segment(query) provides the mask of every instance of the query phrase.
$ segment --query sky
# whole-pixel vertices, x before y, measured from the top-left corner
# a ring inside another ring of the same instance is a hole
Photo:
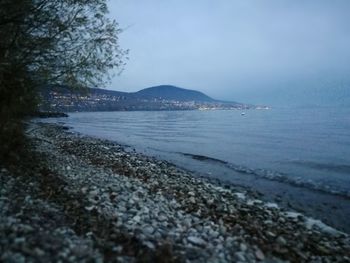
[[[109,0],[110,16],[116,20],[124,31],[120,35],[120,46],[125,49],[129,49],[129,58],[123,72],[113,78],[109,89],[132,92],[148,87],[164,84],[169,84],[185,88],[199,90],[214,98],[251,103],[283,105],[350,105],[350,0],[264,0],[149,0],[145,1],[135,0]]]

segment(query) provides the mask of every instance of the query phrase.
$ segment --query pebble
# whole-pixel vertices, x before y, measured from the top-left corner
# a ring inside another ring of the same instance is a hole
[[[27,240],[26,239],[25,237],[17,237],[19,238],[15,238],[14,241],[16,244],[23,243]]]
[[[269,231],[267,231],[266,234],[271,237],[275,237],[277,236],[273,233]]]
[[[255,252],[255,255],[257,259],[261,261],[265,259],[264,253],[259,249],[258,248]]]
[[[206,242],[202,239],[197,237],[191,236],[190,235],[187,239],[189,242],[195,245],[200,246],[205,246],[206,244]]]
[[[287,242],[282,236],[279,236],[276,240],[276,242],[280,245],[284,246],[288,243]]]
[[[155,229],[151,226],[147,226],[143,227],[143,232],[147,235],[152,235],[154,233]]]
[[[245,244],[241,243],[240,246],[240,250],[243,251],[243,252],[247,250],[247,246]]]
[[[140,223],[141,219],[142,218],[138,215],[137,215],[133,217],[133,221],[137,223]]]
[[[196,199],[194,197],[190,197],[189,199],[190,203],[195,204],[196,203]]]
[[[36,248],[35,247],[34,252],[38,257],[41,257],[45,255],[45,253],[42,249],[38,248]]]
[[[243,252],[236,252],[235,255],[235,257],[237,261],[246,262],[246,260]]]
[[[92,206],[86,206],[85,209],[86,210],[90,212],[91,211],[96,208],[93,204]]]

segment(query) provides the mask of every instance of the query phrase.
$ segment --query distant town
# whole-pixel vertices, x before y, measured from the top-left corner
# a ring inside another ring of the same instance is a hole
[[[138,92],[132,93],[99,89],[92,89],[79,92],[73,92],[69,89],[65,87],[54,87],[47,89],[42,95],[43,99],[40,108],[46,111],[77,112],[86,111],[128,111],[151,110],[242,110],[251,108],[260,109],[268,109],[268,107],[262,106],[257,106],[234,102],[228,102],[216,100],[198,91],[184,89],[173,86],[165,85],[144,89]]]

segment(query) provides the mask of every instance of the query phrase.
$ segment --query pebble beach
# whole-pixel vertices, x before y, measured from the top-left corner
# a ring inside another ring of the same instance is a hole
[[[0,167],[0,261],[5,262],[207,262],[350,262],[350,240],[348,235],[317,220],[261,200],[258,193],[238,186],[225,184],[197,176],[170,163],[135,152],[118,143],[73,133],[66,127],[55,124],[46,124],[29,122],[26,131],[32,153],[26,163],[10,168]]]

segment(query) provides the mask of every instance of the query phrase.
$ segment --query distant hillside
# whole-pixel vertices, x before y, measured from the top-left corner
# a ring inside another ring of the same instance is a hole
[[[155,98],[168,100],[189,101],[213,102],[215,101],[214,99],[208,96],[203,93],[198,91],[180,88],[175,86],[167,85],[159,85],[161,86],[156,86],[144,89],[139,91],[134,94],[143,98],[148,98],[150,99]]]
[[[181,88],[169,85],[163,85],[152,87],[131,93],[100,89],[90,89],[82,92],[72,91],[68,88],[64,86],[55,86],[47,87],[41,92],[43,102],[40,106],[41,109],[47,111],[61,111],[65,112],[78,111],[121,111],[144,110],[197,110],[220,109],[243,109],[255,107],[251,105],[233,102],[225,102],[216,100],[198,91]]]

